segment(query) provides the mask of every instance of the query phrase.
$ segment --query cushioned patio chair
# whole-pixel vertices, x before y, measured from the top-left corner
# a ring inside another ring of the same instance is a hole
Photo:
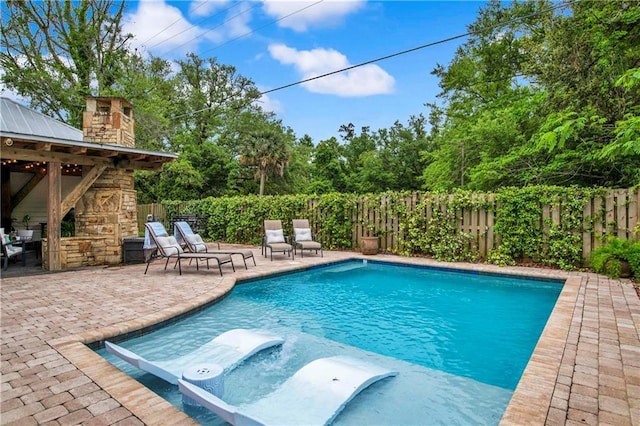
[[[279,220],[264,220],[264,229],[265,233],[263,239],[262,252],[265,257],[267,256],[267,249],[269,250],[271,259],[273,261],[273,252],[282,252],[282,253],[295,258],[292,245],[288,243],[288,238],[284,234],[281,221]]]
[[[294,219],[293,222],[294,238],[293,242],[294,248],[294,253],[299,247],[301,252],[301,257],[304,257],[304,250],[315,251],[317,255],[319,250],[322,258],[323,256],[323,251],[322,246],[317,240],[317,236],[312,234],[308,219]]]
[[[3,266],[2,269],[7,271],[9,260],[18,256],[22,254],[22,248],[14,246],[11,241],[9,235],[5,235],[3,229],[0,233],[0,243],[2,247]]]
[[[242,256],[245,267],[245,269],[248,269],[246,259],[252,259],[255,267],[257,265],[252,250],[220,250],[220,246],[218,242],[217,245],[218,249],[211,250],[203,240],[200,235],[194,232],[188,222],[182,221],[178,221],[174,223],[174,235],[178,243],[182,244],[184,243],[189,251],[195,253],[203,253],[225,254]]]
[[[156,254],[149,256],[145,270],[146,275],[150,264],[155,258],[166,258],[165,271],[170,259],[175,259],[174,270],[176,265],[178,266],[180,275],[181,275],[181,260],[185,259],[196,260],[196,267],[199,271],[199,260],[205,260],[207,265],[207,269],[209,269],[209,260],[216,260],[221,277],[222,271],[221,267],[223,264],[230,263],[234,272],[235,270],[231,256],[227,254],[199,253],[193,253],[185,252],[182,247],[177,241],[175,237],[168,235],[162,223],[158,222],[147,222],[145,225],[145,236],[144,249],[156,249]]]

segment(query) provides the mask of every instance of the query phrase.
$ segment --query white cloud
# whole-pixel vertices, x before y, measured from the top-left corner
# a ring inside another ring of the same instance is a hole
[[[188,51],[195,51],[199,43],[205,39],[219,43],[222,39],[222,34],[218,31],[207,31],[189,22],[178,8],[168,5],[164,1],[152,0],[139,1],[137,10],[132,14],[125,16],[123,28],[125,33],[131,33],[135,36],[130,45],[137,48],[143,47],[157,54],[161,54],[175,50],[176,57]]]
[[[209,16],[213,12],[225,6],[229,3],[229,0],[195,0],[190,3],[189,8],[189,15],[193,17],[198,17]]]
[[[267,95],[262,95],[255,103],[260,106],[264,111],[268,112],[272,112],[277,114],[283,112],[283,107],[281,102],[277,100],[271,98]]]
[[[340,22],[343,17],[358,10],[364,6],[365,0],[325,0],[319,4],[317,0],[308,1],[288,0],[264,0],[263,9],[266,14],[276,18],[287,17],[278,23],[279,26],[292,29],[295,31],[302,32],[313,26],[330,26]]]
[[[240,6],[230,10],[226,19],[225,30],[229,38],[232,38],[245,35],[251,31],[251,30],[248,24],[251,20],[252,16],[251,9],[254,7],[248,2],[240,3]]]
[[[358,97],[392,93],[394,89],[395,79],[377,65],[370,64],[301,84],[311,92],[335,95],[345,97]],[[273,44],[268,47],[271,56],[283,64],[293,65],[300,75],[301,79],[307,79],[351,66],[345,55],[333,49],[317,49],[300,51],[282,44]]]
[[[226,17],[221,25],[205,20],[207,27],[203,27],[193,24],[183,15],[181,10],[168,4],[163,0],[140,0],[137,10],[125,17],[123,27],[125,32],[134,34],[134,38],[131,43],[132,47],[142,49],[163,57],[179,57],[188,52],[197,52],[200,45],[207,43],[214,46],[223,42],[251,32],[249,24],[252,18],[252,11],[255,6],[252,2],[244,2],[227,9]],[[197,0],[190,5],[190,13],[192,17],[206,16],[225,5],[229,1],[223,0],[213,2]],[[200,18],[197,22],[204,21]]]

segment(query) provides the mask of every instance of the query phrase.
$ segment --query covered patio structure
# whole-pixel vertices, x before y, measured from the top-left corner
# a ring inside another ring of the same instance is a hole
[[[119,264],[122,260],[122,238],[137,236],[136,194],[133,175],[133,170],[160,170],[163,164],[178,158],[175,154],[135,149],[133,106],[121,97],[91,97],[86,100],[82,131],[6,98],[0,98],[0,144],[2,195],[1,212],[2,226],[8,233],[17,219],[28,216],[33,224],[41,223],[42,239],[43,267],[51,271],[81,266]],[[73,208],[75,237],[61,238],[61,221]]]

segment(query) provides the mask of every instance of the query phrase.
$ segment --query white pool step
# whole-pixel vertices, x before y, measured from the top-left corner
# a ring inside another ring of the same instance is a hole
[[[105,349],[109,352],[126,361],[133,366],[150,373],[172,384],[177,384],[185,368],[195,364],[206,363],[216,364],[228,371],[246,359],[260,351],[284,343],[284,339],[267,331],[244,329],[233,329],[221,334],[197,349],[182,356],[164,361],[150,361],[137,354],[111,342],[105,342]]]
[[[315,360],[305,365],[273,392],[254,402],[237,406],[229,404],[198,386],[183,380],[178,380],[180,392],[216,414],[226,421],[236,426],[253,425],[324,425],[330,423],[357,394],[375,382],[388,377],[397,375],[398,373],[352,357],[342,356],[335,356]]]

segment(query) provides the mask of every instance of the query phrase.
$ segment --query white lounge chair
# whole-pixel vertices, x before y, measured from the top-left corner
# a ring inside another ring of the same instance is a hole
[[[182,379],[178,380],[180,392],[216,414],[224,420],[236,426],[250,425],[324,425],[331,422],[352,398],[371,384],[386,377],[394,376],[398,373],[351,357],[336,356],[314,360],[300,369],[272,393],[257,401],[239,406],[230,405],[207,391]]]
[[[128,350],[110,342],[105,342],[106,350],[138,368],[154,375],[172,384],[177,384],[185,368],[193,364],[206,363],[211,363],[219,365],[226,371],[230,370],[243,361],[260,351],[271,347],[283,344],[284,340],[280,337],[266,331],[243,329],[233,329],[218,336],[199,348],[180,357],[164,361],[150,361]]]
[[[248,269],[246,259],[252,259],[255,267],[256,263],[252,250],[220,250],[220,243],[216,243],[218,248],[213,250],[209,249],[202,239],[200,235],[194,232],[188,222],[182,221],[176,221],[174,224],[174,235],[178,243],[183,244],[183,242],[191,253],[209,253],[220,254],[237,255],[242,256],[245,267],[245,269]]]
[[[165,271],[170,259],[176,259],[174,266],[178,265],[179,274],[182,275],[181,260],[188,259],[191,261],[196,259],[196,267],[199,271],[199,260],[206,260],[207,268],[209,270],[209,260],[215,260],[218,266],[220,275],[222,276],[222,265],[226,263],[230,263],[234,272],[236,271],[230,254],[218,254],[202,252],[198,253],[185,252],[174,236],[169,236],[161,222],[147,222],[145,225],[145,239],[143,249],[155,249],[155,254],[149,256],[144,274],[145,276],[152,261],[157,258],[166,258]]]

